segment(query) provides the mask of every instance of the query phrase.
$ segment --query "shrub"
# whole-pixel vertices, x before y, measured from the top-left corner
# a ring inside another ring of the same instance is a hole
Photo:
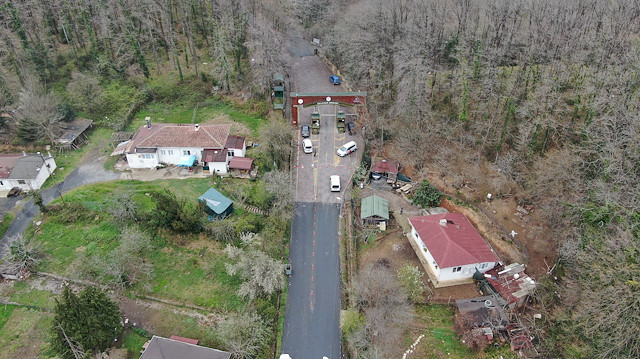
[[[415,193],[413,199],[412,204],[417,205],[423,208],[432,207],[439,205],[441,201],[443,194],[434,186],[427,180],[423,180],[418,188]]]

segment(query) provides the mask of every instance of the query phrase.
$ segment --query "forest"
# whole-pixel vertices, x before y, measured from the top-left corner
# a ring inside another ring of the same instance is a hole
[[[640,354],[640,183],[640,3],[636,0],[597,1],[465,0],[113,0],[3,1],[0,7],[0,109],[11,114],[0,122],[0,135],[7,146],[27,146],[51,141],[59,123],[80,114],[116,131],[124,128],[140,107],[150,100],[176,99],[195,88],[244,99],[263,99],[272,72],[284,70],[284,39],[291,24],[302,25],[309,37],[322,39],[321,52],[338,67],[352,88],[368,92],[367,140],[371,150],[404,157],[418,178],[434,171],[455,186],[461,186],[471,177],[500,196],[514,196],[520,204],[536,206],[537,242],[523,249],[528,257],[543,256],[550,267],[539,278],[539,300],[545,311],[538,348],[547,357],[639,358]],[[177,75],[177,85],[165,79],[169,73]]]

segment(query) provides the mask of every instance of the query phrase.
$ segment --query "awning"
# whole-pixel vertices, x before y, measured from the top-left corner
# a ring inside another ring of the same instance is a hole
[[[189,167],[193,166],[197,159],[197,156],[195,155],[185,155],[181,157],[177,164],[178,166],[182,166]]]

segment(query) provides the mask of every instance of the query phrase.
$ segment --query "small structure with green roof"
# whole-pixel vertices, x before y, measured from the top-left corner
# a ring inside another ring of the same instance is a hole
[[[213,188],[211,188],[208,190],[197,199],[201,202],[203,202],[206,204],[205,211],[208,215],[209,220],[220,220],[225,218],[229,216],[233,213],[233,202],[229,199]]]
[[[386,223],[389,219],[388,201],[385,199],[375,195],[361,199],[361,214],[360,218],[364,223],[377,224],[384,222]]]

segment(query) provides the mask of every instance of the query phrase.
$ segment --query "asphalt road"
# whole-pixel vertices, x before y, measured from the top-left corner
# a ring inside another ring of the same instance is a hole
[[[290,258],[292,266],[292,274],[288,283],[288,293],[284,327],[282,352],[287,353],[294,359],[328,358],[335,359],[341,358],[340,330],[339,326],[340,294],[338,224],[340,204],[316,203],[299,203],[295,205],[291,231]]]
[[[300,110],[300,124],[310,124],[311,113],[316,110],[322,115],[320,133],[310,135],[315,153],[306,155],[302,150],[299,129],[295,137],[297,146],[293,177],[295,182],[296,200],[291,228],[290,255],[292,274],[288,281],[288,292],[281,352],[289,354],[293,359],[338,359],[342,358],[340,325],[341,293],[339,246],[339,221],[345,188],[350,186],[352,174],[359,163],[361,149],[356,153],[342,158],[336,155],[336,150],[346,142],[356,140],[360,148],[363,141],[346,133],[338,133],[336,129],[336,113],[341,110],[351,114],[352,109],[333,105],[309,106]],[[329,82],[330,71],[314,53],[309,40],[305,41],[297,34],[289,38],[289,54],[293,57],[289,69],[290,88],[298,92],[322,92],[327,93],[344,92],[343,86],[334,86]],[[330,175],[339,175],[341,179],[341,192],[330,192]]]

